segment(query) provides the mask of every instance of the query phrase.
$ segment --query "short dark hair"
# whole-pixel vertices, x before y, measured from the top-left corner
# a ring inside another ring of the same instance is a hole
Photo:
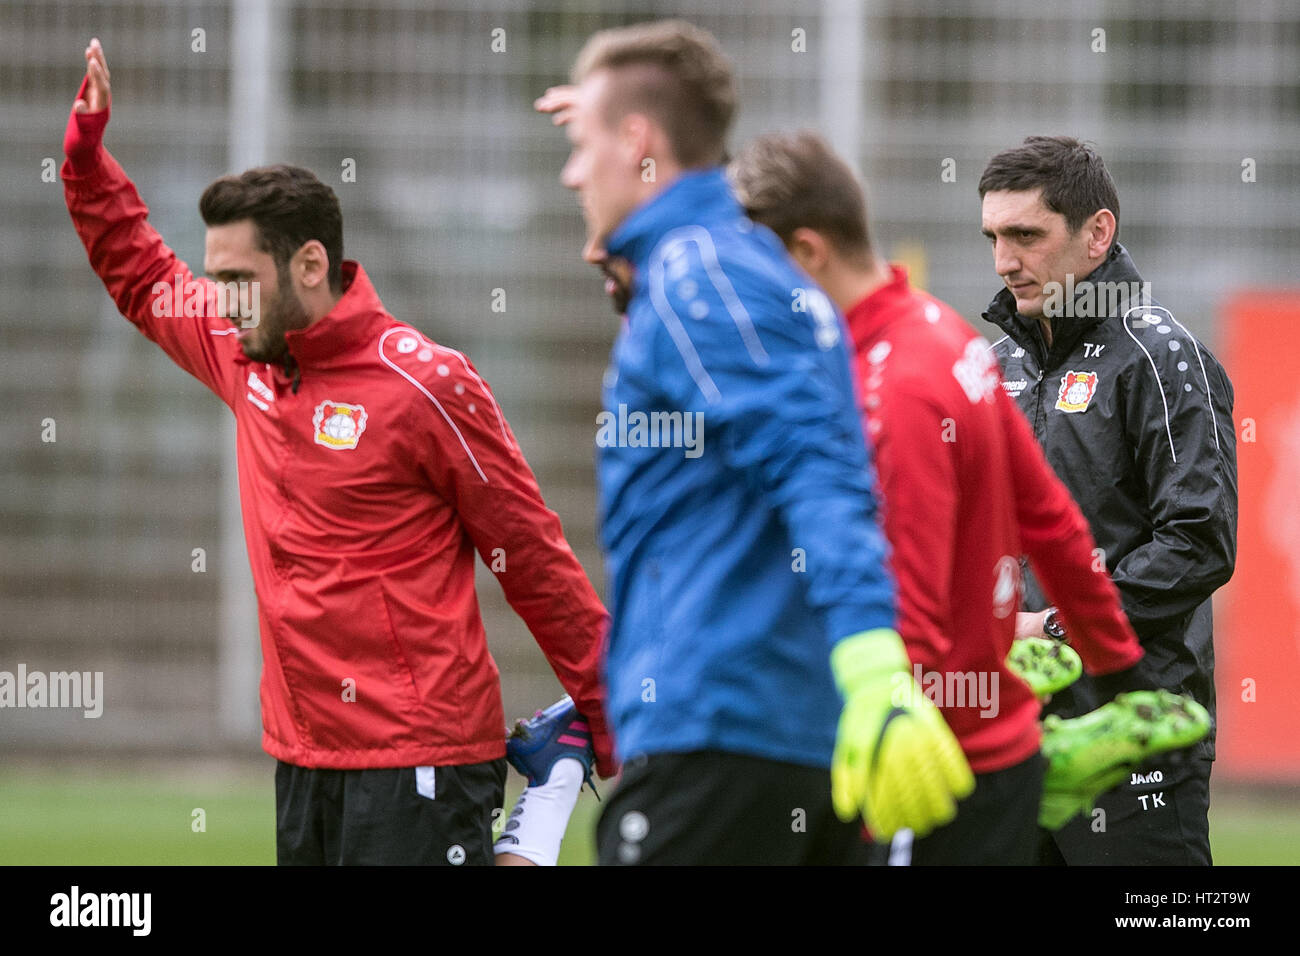
[[[607,70],[614,74],[606,103],[606,122],[612,122],[631,112],[643,113],[654,118],[665,130],[676,161],[686,168],[716,165],[723,161],[726,139],[738,105],[732,67],[715,37],[706,30],[681,20],[667,20],[599,31],[586,42],[575,63],[572,78],[576,84],[595,71]]]
[[[990,160],[979,181],[980,200],[990,191],[1028,191],[1042,188],[1042,200],[1048,208],[1064,216],[1069,232],[1077,232],[1088,218],[1100,209],[1108,209],[1115,215],[1117,236],[1120,210],[1116,187],[1101,157],[1091,145],[1063,136],[1030,136],[1020,146],[1000,152]]]
[[[199,209],[206,226],[223,225],[248,219],[254,223],[258,238],[258,248],[270,254],[282,273],[289,260],[307,241],[316,240],[322,242],[328,257],[328,284],[334,293],[342,292],[342,218],[340,204],[334,191],[305,168],[281,164],[250,169],[240,174],[221,177],[206,187],[199,201]]]
[[[744,145],[727,169],[736,196],[750,218],[770,228],[787,246],[797,228],[809,228],[827,236],[839,252],[858,257],[870,252],[864,191],[855,174],[819,135],[805,131],[794,134],[764,134]]]

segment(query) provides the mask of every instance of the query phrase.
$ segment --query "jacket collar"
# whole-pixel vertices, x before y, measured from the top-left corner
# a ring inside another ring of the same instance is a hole
[[[610,235],[606,247],[609,254],[623,258],[637,268],[644,266],[661,238],[671,230],[688,223],[705,223],[731,217],[743,217],[743,213],[731,191],[721,167],[711,167],[704,170],[693,170],[684,173],[632,212]]]
[[[854,342],[855,349],[859,353],[879,336],[892,317],[896,315],[891,306],[900,300],[905,300],[910,290],[907,269],[902,265],[890,264],[891,278],[854,304],[844,315]]]
[[[288,352],[275,364],[297,383],[303,368],[327,365],[336,357],[374,340],[381,332],[389,317],[362,266],[354,260],[344,260],[341,267],[343,294],[330,312],[306,328],[286,331],[285,338]],[[233,359],[239,364],[257,364],[239,350]]]
[[[358,262],[346,259],[342,265],[344,293],[329,313],[306,328],[288,331],[285,336],[288,349],[299,367],[327,364],[333,357],[374,340],[388,320],[388,316],[366,273]]]
[[[1015,299],[1009,289],[1004,288],[999,291],[983,314],[983,318],[1001,328],[1019,345],[1036,353],[1042,349],[1041,336],[1037,321],[1026,318],[1015,311]],[[1086,281],[1093,284],[1104,282],[1122,283],[1126,288],[1132,283],[1141,283],[1141,278],[1126,249],[1117,241],[1112,247],[1105,261],[1086,277]],[[1087,318],[1060,317],[1053,320],[1053,344],[1049,354],[1064,358],[1075,346],[1084,333],[1111,316],[1097,314]],[[1079,280],[1076,302],[1082,294],[1083,280]]]

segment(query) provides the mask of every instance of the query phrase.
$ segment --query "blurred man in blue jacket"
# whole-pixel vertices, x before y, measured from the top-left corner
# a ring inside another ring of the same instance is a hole
[[[894,595],[840,318],[824,294],[794,267],[776,236],[746,219],[720,169],[736,100],[730,66],[711,34],[680,21],[667,21],[598,33],[577,58],[572,87],[537,104],[565,126],[573,148],[561,181],[580,195],[588,230],[588,259],[618,258],[630,267],[625,321],[614,347],[597,434],[599,505],[613,616],[606,657],[607,709],[625,772],[597,827],[600,863],[858,863],[866,859],[858,814],[880,839],[906,826],[921,835],[948,821],[973,784],[970,770],[942,716],[916,686],[895,625]]]

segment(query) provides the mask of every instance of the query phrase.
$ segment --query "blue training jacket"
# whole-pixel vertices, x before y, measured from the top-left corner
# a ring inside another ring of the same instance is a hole
[[[885,566],[887,545],[876,519],[875,478],[866,451],[843,323],[827,297],[797,269],[774,234],[746,219],[719,168],[685,174],[631,214],[610,237],[607,250],[635,267],[632,296],[605,381],[596,447],[601,537],[606,556],[612,624],[605,664],[609,715],[621,757],[712,749],[828,768],[842,702],[833,683],[828,656],[836,641],[864,630],[895,626],[894,585]]]

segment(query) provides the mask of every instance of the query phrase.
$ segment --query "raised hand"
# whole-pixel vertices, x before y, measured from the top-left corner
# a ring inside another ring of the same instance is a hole
[[[87,174],[94,169],[100,157],[102,137],[110,115],[111,99],[109,76],[103,49],[98,39],[93,38],[85,51],[87,68],[67,122],[64,140],[64,151],[67,156],[71,173],[78,176]]]
[[[577,98],[577,87],[572,85],[562,85],[549,88],[534,102],[534,108],[539,112],[551,114],[553,124],[557,126],[563,126],[570,120]]]
[[[110,78],[103,49],[98,38],[93,38],[84,53],[87,64],[86,80],[82,92],[73,104],[73,111],[77,113],[96,113],[108,108],[111,102]]]

